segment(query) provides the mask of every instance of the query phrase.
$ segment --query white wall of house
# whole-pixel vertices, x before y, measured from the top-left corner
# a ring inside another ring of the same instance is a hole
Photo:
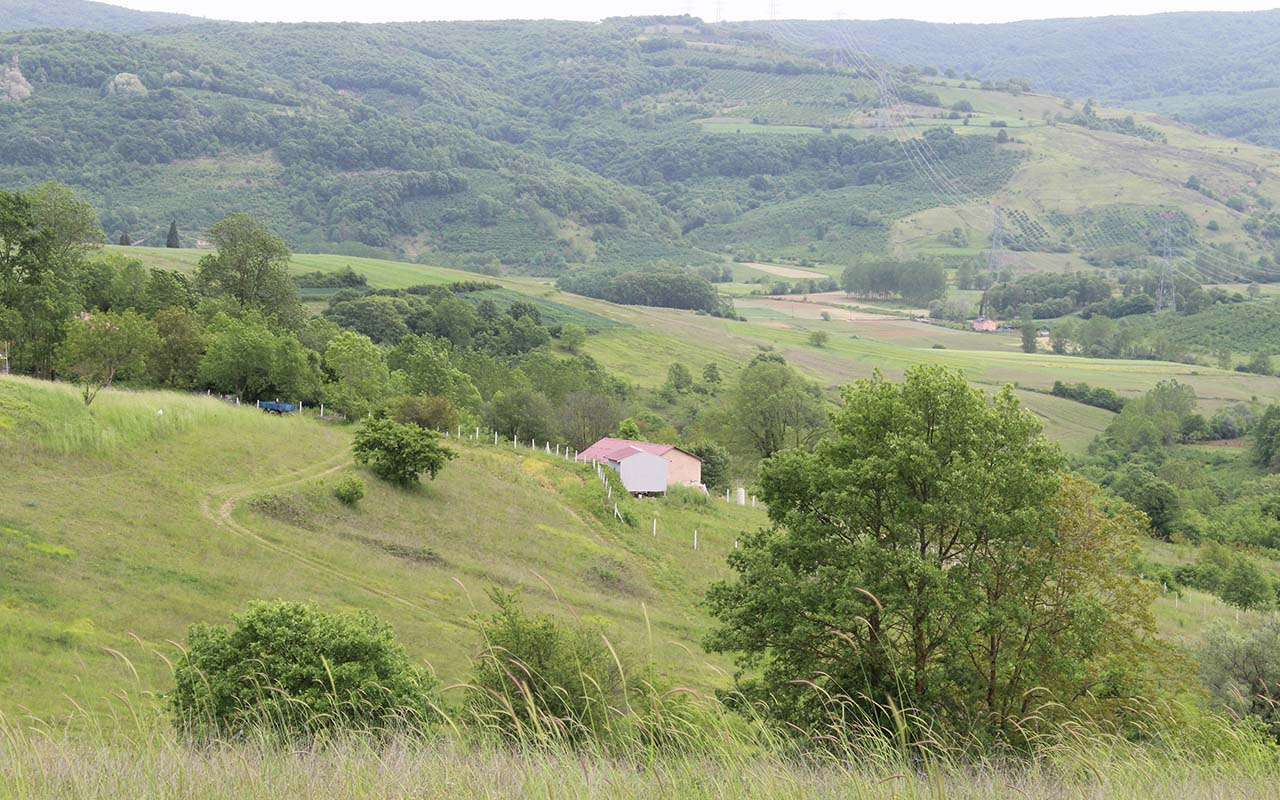
[[[663,493],[667,490],[668,472],[668,462],[663,457],[640,451],[624,457],[619,461],[609,463],[618,473],[624,488],[631,493]]]

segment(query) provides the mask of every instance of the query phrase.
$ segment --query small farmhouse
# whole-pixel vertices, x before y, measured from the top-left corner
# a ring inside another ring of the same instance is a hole
[[[995,320],[984,316],[981,316],[971,321],[971,328],[973,331],[986,332],[993,332],[997,331],[999,327],[999,323]]]
[[[670,485],[701,486],[701,460],[692,454],[672,445],[604,437],[577,455],[579,461],[605,463],[617,472],[625,489],[634,494],[665,493]]]

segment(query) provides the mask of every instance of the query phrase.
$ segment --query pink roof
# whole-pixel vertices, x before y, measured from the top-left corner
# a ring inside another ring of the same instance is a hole
[[[585,461],[594,461],[619,460],[618,456],[628,455],[635,451],[642,451],[661,456],[673,449],[679,449],[672,445],[629,440],[606,437],[601,439],[578,454],[578,460]]]

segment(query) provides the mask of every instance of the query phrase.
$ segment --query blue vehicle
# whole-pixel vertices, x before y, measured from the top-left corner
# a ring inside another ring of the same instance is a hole
[[[298,405],[294,403],[286,403],[277,401],[273,402],[269,401],[259,401],[257,405],[261,409],[267,412],[279,414],[294,412],[298,410]]]

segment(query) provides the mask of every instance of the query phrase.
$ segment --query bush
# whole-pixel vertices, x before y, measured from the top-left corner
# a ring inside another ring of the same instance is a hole
[[[364,481],[354,476],[347,476],[338,480],[333,489],[333,496],[348,507],[355,507],[361,499],[365,496],[366,488]]]
[[[189,627],[185,654],[174,667],[176,686],[169,701],[179,728],[188,734],[241,736],[265,729],[291,737],[314,735],[323,730],[384,730],[392,728],[420,729],[434,722],[432,696],[437,685],[433,676],[411,663],[388,625],[364,611],[357,615],[324,613],[307,604],[278,601],[253,603],[245,613],[233,617],[235,629],[202,623]]]
[[[406,487],[418,484],[421,473],[427,473],[432,480],[449,460],[457,454],[438,443],[438,434],[429,430],[383,418],[365,420],[355,435],[353,445],[356,461],[369,466],[375,475],[384,480]]]
[[[669,486],[664,499],[664,503],[670,505],[691,508],[710,508],[711,500],[708,494],[702,490],[684,486]]]
[[[626,691],[624,679],[600,629],[586,624],[565,625],[549,617],[525,613],[515,595],[495,588],[488,594],[498,608],[494,615],[477,621],[484,645],[474,664],[469,705],[480,725],[513,740],[550,739],[580,741],[606,729],[613,706],[622,707],[621,697]]]
[[[441,395],[403,395],[393,400],[389,407],[389,414],[395,421],[437,431],[452,431],[461,423],[461,417],[456,407],[448,397]]]

